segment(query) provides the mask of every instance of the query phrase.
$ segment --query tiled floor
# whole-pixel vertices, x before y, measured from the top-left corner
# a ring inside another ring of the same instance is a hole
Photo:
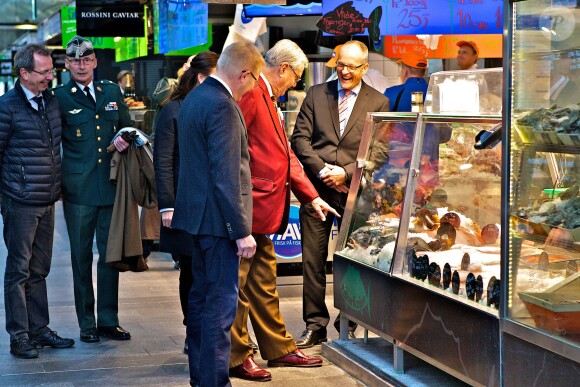
[[[74,348],[62,350],[46,348],[42,350],[38,359],[30,360],[18,359],[9,354],[9,337],[5,330],[5,320],[3,288],[0,289],[0,386],[154,386],[187,386],[189,380],[187,358],[182,352],[185,334],[178,297],[178,271],[174,270],[172,260],[165,254],[153,253],[149,260],[150,270],[142,273],[122,273],[120,283],[119,317],[122,326],[132,333],[132,341],[120,342],[103,339],[100,343],[89,344],[81,342],[74,308],[72,276],[70,265],[70,251],[61,207],[58,203],[53,261],[48,283],[51,322],[50,327],[64,337],[73,337],[77,342]],[[333,364],[326,362],[323,367],[306,369],[286,368],[272,368],[273,379],[271,383],[277,386],[357,386],[362,385]],[[289,332],[299,336],[303,328],[300,298],[282,299],[281,307]],[[0,279],[4,274],[6,252],[4,243],[0,241]],[[232,379],[233,386],[248,386],[256,383]],[[319,346],[305,351],[309,354],[320,354]],[[329,329],[329,339],[337,339],[337,334],[333,329]],[[265,363],[257,356],[257,362],[265,367]],[[332,309],[332,319],[338,312]],[[329,296],[328,305],[333,306]]]

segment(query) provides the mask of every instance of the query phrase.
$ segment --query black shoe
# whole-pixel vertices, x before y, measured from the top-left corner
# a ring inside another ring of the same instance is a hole
[[[114,340],[129,340],[131,337],[130,333],[119,326],[115,326],[111,327],[98,327],[98,335],[110,338]]]
[[[248,337],[248,344],[252,349],[254,354],[258,352],[259,349],[257,345],[251,338],[252,337]]]
[[[302,349],[309,348],[313,346],[327,341],[327,338],[325,334],[323,336],[323,332],[306,329],[303,332],[299,340],[295,341],[297,348]]]
[[[57,332],[48,329],[45,333],[37,336],[33,336],[31,339],[35,344],[38,349],[42,348],[46,346],[53,348],[63,349],[66,348],[71,348],[75,343],[74,339],[64,338],[57,335]]]
[[[26,337],[22,337],[24,338],[19,338],[15,340],[10,342],[10,353],[15,356],[19,358],[25,359],[29,359],[38,358],[39,354],[38,350],[35,346],[35,343]]]
[[[97,342],[101,341],[96,328],[90,328],[88,329],[81,329],[80,334],[80,340],[84,342],[91,343]]]

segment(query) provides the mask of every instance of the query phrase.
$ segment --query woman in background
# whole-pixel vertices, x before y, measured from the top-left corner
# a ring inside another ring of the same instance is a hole
[[[181,306],[184,317],[183,322],[185,326],[188,308],[188,298],[193,280],[191,266],[191,237],[184,231],[171,228],[178,182],[179,166],[178,132],[177,123],[180,107],[187,94],[215,72],[218,56],[215,52],[205,51],[196,55],[191,61],[190,66],[179,79],[178,85],[171,95],[170,100],[161,110],[156,128],[154,152],[154,164],[158,197],[158,207],[161,214],[162,221],[160,233],[160,251],[170,253],[174,256],[178,256],[180,265],[179,292]],[[187,339],[183,350],[187,354]]]

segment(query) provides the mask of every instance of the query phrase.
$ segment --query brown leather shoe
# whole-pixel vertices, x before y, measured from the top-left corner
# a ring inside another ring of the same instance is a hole
[[[294,352],[273,360],[268,360],[268,367],[281,367],[285,366],[294,367],[316,367],[322,365],[322,359],[315,357],[310,357],[306,355],[297,348]]]
[[[229,375],[235,377],[242,379],[253,381],[258,381],[262,382],[271,380],[271,373],[265,370],[256,364],[252,356],[249,356],[242,364],[229,370]]]

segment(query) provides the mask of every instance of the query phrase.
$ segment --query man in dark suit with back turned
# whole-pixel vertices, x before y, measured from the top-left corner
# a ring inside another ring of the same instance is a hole
[[[63,209],[70,241],[75,303],[81,341],[90,343],[100,341],[101,335],[116,340],[129,340],[132,335],[119,326],[118,313],[118,294],[119,270],[106,264],[106,254],[109,230],[117,187],[109,180],[111,156],[106,150],[119,128],[134,126],[118,85],[110,81],[93,81],[93,73],[97,65],[97,59],[91,42],[79,36],[75,36],[67,43],[65,66],[70,72],[71,79],[67,84],[56,87],[53,92],[59,101],[63,123],[62,144],[63,153],[62,172]],[[93,251],[93,239],[95,235],[99,254],[97,265],[97,318],[95,319],[95,300],[92,277]],[[115,145],[120,152],[129,145],[118,135]]]
[[[309,89],[297,118],[291,141],[293,150],[302,164],[307,175],[324,201],[337,210],[342,216],[346,202],[351,178],[355,170],[355,163],[364,124],[367,112],[389,111],[389,101],[384,95],[369,86],[362,81],[363,76],[369,68],[367,47],[359,41],[349,41],[342,46],[338,55],[337,66],[338,80],[314,86]],[[306,324],[306,329],[296,343],[298,348],[308,348],[326,340],[329,315],[325,302],[326,276],[325,268],[328,254],[328,243],[332,226],[335,217],[330,212],[324,221],[313,216],[308,204],[301,206],[300,215],[302,242],[303,282],[303,318]],[[353,337],[356,324],[350,322],[349,327],[349,336]],[[334,326],[339,328],[337,319]],[[336,218],[340,228],[340,218]]]
[[[193,284],[189,297],[187,324],[188,353],[191,385],[212,386],[223,386],[230,385],[228,374],[230,355],[230,330],[236,314],[238,295],[238,270],[240,257],[250,259],[256,251],[256,243],[251,234],[252,197],[247,134],[243,116],[236,102],[245,93],[253,88],[264,66],[264,60],[256,48],[249,42],[237,42],[224,49],[217,63],[216,74],[209,77],[185,98],[178,118],[180,158],[180,164],[189,167],[180,169],[174,217],[172,227],[184,230],[193,235],[192,269],[193,273]]]

